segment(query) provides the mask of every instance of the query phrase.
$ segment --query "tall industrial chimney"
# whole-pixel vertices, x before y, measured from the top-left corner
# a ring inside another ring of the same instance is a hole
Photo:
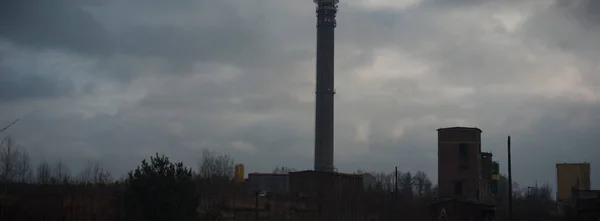
[[[316,97],[315,130],[315,148],[314,171],[334,172],[334,167],[333,161],[334,143],[333,139],[334,129],[334,96],[335,92],[334,85],[334,29],[336,26],[336,18],[338,0],[313,0],[316,5],[317,23],[317,44],[316,67]]]

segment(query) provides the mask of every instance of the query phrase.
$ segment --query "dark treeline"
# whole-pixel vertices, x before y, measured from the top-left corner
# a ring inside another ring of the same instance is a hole
[[[255,198],[244,194],[244,185],[233,182],[235,161],[228,155],[204,150],[201,158],[196,166],[187,167],[181,163],[171,162],[168,157],[156,155],[145,160],[136,168],[120,179],[116,179],[97,162],[90,162],[82,171],[75,174],[62,162],[42,162],[35,166],[31,165],[29,157],[26,151],[13,148],[3,148],[0,157],[0,173],[2,181],[0,196],[0,220],[75,220],[112,221],[125,220],[129,221],[144,220],[214,220],[234,208],[251,211],[255,208]],[[359,204],[364,217],[380,220],[432,220],[427,207],[435,199],[437,188],[430,180],[427,174],[421,171],[413,172],[370,172],[376,178],[376,185],[359,199],[344,199],[344,204]],[[521,187],[515,182],[513,186],[514,220],[551,220],[550,213],[556,209],[551,187],[546,184],[536,187]],[[280,211],[304,206],[281,200],[294,201],[293,197],[283,198],[271,201],[270,214],[266,220],[304,220]],[[501,176],[499,192],[496,196],[499,217],[507,217],[508,182],[505,176]],[[272,172],[277,173],[286,173],[296,171],[291,168],[278,166]],[[234,220],[255,220],[254,215],[250,212]],[[265,203],[270,199],[261,199],[261,208],[266,208]]]

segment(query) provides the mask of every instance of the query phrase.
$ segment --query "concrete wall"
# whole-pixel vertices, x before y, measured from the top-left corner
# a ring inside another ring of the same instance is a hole
[[[481,130],[477,128],[457,127],[445,128],[438,129],[438,178],[439,196],[444,197],[456,197],[474,200],[478,200],[478,194],[481,184],[480,180],[481,172]],[[461,163],[459,147],[462,145],[466,147],[466,160]],[[455,194],[455,189],[462,189],[462,194],[458,195]]]
[[[263,191],[275,193],[285,194],[289,192],[289,174],[282,174],[260,173],[249,173],[247,181],[247,186],[246,190],[248,194],[253,194],[258,191],[259,192]]]
[[[567,202],[571,201],[572,197],[572,188],[575,187],[581,190],[589,190],[591,185],[590,180],[590,163],[560,163],[556,164],[557,170],[557,200]],[[579,182],[579,186],[577,185]]]
[[[362,177],[363,187],[366,191],[367,190],[375,189],[376,187],[376,178],[372,175],[368,173],[363,173],[365,174],[361,174]]]
[[[295,195],[300,195],[303,201],[308,202],[309,209],[318,210],[320,215],[320,220],[343,220],[352,221],[358,219],[362,209],[360,201],[363,191],[363,181],[361,175],[330,172],[306,171],[290,172],[290,191]]]
[[[482,152],[481,155],[481,175],[482,179],[489,180],[493,179],[492,178],[492,159],[493,155],[490,153],[486,152]]]

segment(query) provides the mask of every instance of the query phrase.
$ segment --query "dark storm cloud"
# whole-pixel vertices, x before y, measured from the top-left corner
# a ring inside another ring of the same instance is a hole
[[[128,30],[122,35],[120,50],[124,53],[129,53],[140,56],[156,56],[167,60],[174,67],[184,69],[187,73],[195,61],[229,63],[233,63],[244,66],[249,65],[249,66],[264,65],[270,57],[268,43],[261,41],[265,38],[259,31],[251,31],[252,25],[245,25],[241,19],[237,21],[225,22],[219,26],[193,29],[174,26],[169,26],[135,27]]]
[[[566,11],[571,16],[581,22],[586,23],[584,24],[589,25],[596,26],[592,28],[598,28],[598,25],[600,25],[600,4],[598,1],[590,0],[556,0],[555,6],[560,9]]]
[[[55,0],[51,1],[37,0],[3,0],[0,4],[0,36],[8,38],[22,46],[35,48],[66,49],[94,55],[106,55],[112,53],[113,47],[111,36],[104,29],[90,14],[83,10],[78,2],[67,0]],[[81,3],[94,3],[82,1]]]
[[[67,79],[56,78],[51,76],[34,73],[22,73],[7,67],[0,66],[0,105],[12,102],[36,99],[44,99],[57,98],[70,95],[74,92],[74,85]]]

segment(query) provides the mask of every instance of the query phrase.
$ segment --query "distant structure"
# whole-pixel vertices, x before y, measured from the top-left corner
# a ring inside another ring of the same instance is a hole
[[[316,211],[320,220],[356,220],[357,217],[360,217],[362,203],[356,203],[357,199],[360,202],[360,198],[364,190],[363,174],[349,174],[333,172],[315,171],[306,170],[308,171],[299,171],[290,173],[290,190],[295,196],[308,202],[309,209]]]
[[[262,173],[249,173],[248,175],[246,193],[252,195],[258,192],[272,193],[281,194],[287,194],[289,191],[289,174]]]
[[[234,178],[235,176],[235,181],[238,183],[243,183],[244,181],[245,176],[244,169],[244,165],[242,164],[236,164],[235,167],[235,173]]]
[[[462,127],[438,128],[438,197],[430,206],[431,216],[433,220],[495,220],[495,206],[493,194],[494,174],[494,169],[495,165],[492,159],[492,153],[481,152],[481,135],[482,131],[478,128]]]
[[[498,193],[500,176],[499,170],[500,171],[499,167],[499,163],[496,161],[495,160],[492,164],[492,192],[493,194],[497,194]]]
[[[376,187],[377,182],[375,177],[372,174],[368,173],[361,173],[363,174],[359,174],[362,178],[363,186],[365,191],[369,191],[375,189]]]
[[[479,199],[485,201],[490,201],[490,198],[493,198],[493,181],[494,163],[492,160],[493,154],[489,152],[480,152],[481,162],[481,173],[480,180]]]
[[[440,197],[454,197],[472,200],[478,200],[478,192],[480,184],[481,170],[481,130],[477,128],[456,127],[444,128],[438,129],[438,184]]]
[[[315,126],[315,148],[314,171],[334,172],[334,143],[333,139],[334,135],[334,96],[335,92],[334,85],[334,29],[336,26],[336,16],[339,0],[313,0],[316,5],[317,23],[317,29],[316,82],[316,103]]]
[[[557,173],[557,215],[570,217],[574,220],[600,220],[600,190],[591,190],[590,176],[591,172],[590,165],[589,163],[556,163]]]
[[[573,187],[577,190],[590,190],[591,185],[590,180],[590,163],[556,163],[557,173],[557,202],[568,202],[572,201],[573,194],[572,193]]]

